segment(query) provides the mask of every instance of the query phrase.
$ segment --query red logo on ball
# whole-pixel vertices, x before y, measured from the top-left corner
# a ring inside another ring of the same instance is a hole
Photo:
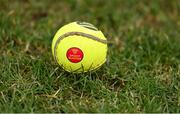
[[[66,54],[67,57],[70,62],[76,63],[80,62],[83,58],[83,53],[81,49],[74,47],[70,48],[69,48]]]

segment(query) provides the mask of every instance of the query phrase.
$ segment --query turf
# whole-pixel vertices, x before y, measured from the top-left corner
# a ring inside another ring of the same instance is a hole
[[[60,0],[62,1],[54,0],[1,0],[0,3],[0,90],[0,112],[180,112],[180,14],[180,2],[177,0],[108,0],[107,1],[101,0]],[[51,41],[56,31],[63,25],[73,21],[85,21],[93,24],[103,31],[108,40],[108,61],[98,71],[81,74],[74,74],[68,73],[61,69],[55,62],[51,53]]]

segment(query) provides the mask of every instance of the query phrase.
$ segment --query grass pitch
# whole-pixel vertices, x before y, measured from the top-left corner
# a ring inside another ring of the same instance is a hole
[[[63,0],[59,1],[43,0],[1,0],[0,3],[0,82],[0,112],[180,112],[180,22],[180,2],[177,0],[110,0],[105,2],[104,0]],[[81,74],[71,74],[64,71],[57,65],[53,59],[51,52],[51,41],[56,31],[63,25],[73,21],[84,21],[92,23],[104,32],[109,42],[108,59],[107,63],[102,66],[98,71]]]

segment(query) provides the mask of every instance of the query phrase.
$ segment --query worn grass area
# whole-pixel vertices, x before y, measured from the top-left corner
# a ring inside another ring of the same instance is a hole
[[[180,112],[180,14],[180,2],[177,0],[111,0],[105,2],[104,0],[57,0],[53,1],[49,0],[1,0],[0,3],[0,68],[0,112]],[[71,74],[64,71],[57,65],[53,59],[51,52],[51,41],[56,31],[63,25],[73,21],[84,21],[92,23],[104,32],[109,41],[108,62],[97,71],[83,74]]]

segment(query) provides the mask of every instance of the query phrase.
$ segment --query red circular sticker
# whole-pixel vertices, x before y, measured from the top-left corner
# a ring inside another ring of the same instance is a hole
[[[70,62],[76,63],[80,62],[83,58],[83,54],[82,50],[78,49],[80,48],[73,47],[71,48],[69,48],[66,54],[67,57]]]

